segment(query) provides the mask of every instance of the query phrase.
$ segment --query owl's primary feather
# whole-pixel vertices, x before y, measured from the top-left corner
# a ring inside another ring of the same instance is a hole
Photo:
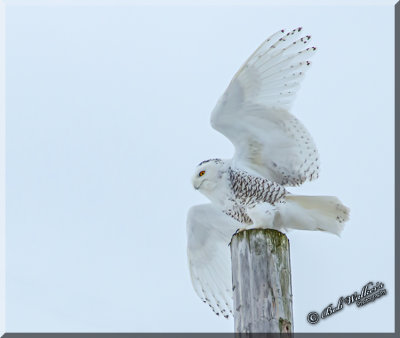
[[[301,122],[289,112],[291,106],[305,73],[311,65],[309,59],[315,52],[315,47],[309,47],[298,51],[310,42],[310,36],[300,37],[301,27],[286,33],[281,31],[268,38],[250,57],[233,78],[225,92],[219,100],[211,115],[211,125],[217,130],[229,138],[235,147],[235,154],[233,160],[237,168],[251,169],[263,176],[282,185],[291,186],[297,186],[308,180],[317,179],[319,170],[319,155],[311,136]]]
[[[187,233],[188,245],[187,249],[190,273],[193,286],[197,294],[203,302],[208,303],[210,307],[217,315],[221,315],[227,318],[232,314],[232,288],[230,258],[230,251],[228,244],[232,235],[239,226],[240,228],[240,223],[222,213],[217,207],[211,204],[204,204],[191,207],[189,211],[187,219]]]
[[[319,171],[319,155],[311,136],[301,122],[289,112],[304,75],[311,65],[309,59],[316,51],[316,47],[308,47],[311,37],[302,35],[302,29],[298,28],[288,32],[279,31],[267,39],[249,58],[235,75],[211,114],[211,125],[230,139],[235,148],[234,157],[228,160],[216,159],[207,160],[200,163],[192,180],[193,186],[211,200],[211,204],[191,207],[187,220],[189,265],[194,288],[201,299],[209,304],[213,311],[228,317],[231,310],[231,270],[228,243],[235,230],[239,228],[258,227],[282,230],[289,228],[305,230],[320,230],[339,235],[350,211],[334,196],[302,196],[290,194],[285,187],[298,185],[317,178]]]

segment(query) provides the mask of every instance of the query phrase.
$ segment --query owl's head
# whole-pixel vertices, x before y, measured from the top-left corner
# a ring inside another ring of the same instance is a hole
[[[193,185],[195,189],[200,191],[205,194],[212,191],[216,188],[217,184],[220,179],[222,174],[222,170],[225,164],[224,160],[218,159],[211,159],[201,162],[196,168],[196,170],[192,180]]]

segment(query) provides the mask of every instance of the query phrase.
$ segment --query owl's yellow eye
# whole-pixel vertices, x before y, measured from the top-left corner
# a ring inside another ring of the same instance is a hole
[[[199,174],[200,177],[204,175],[205,173],[205,171],[201,171]]]

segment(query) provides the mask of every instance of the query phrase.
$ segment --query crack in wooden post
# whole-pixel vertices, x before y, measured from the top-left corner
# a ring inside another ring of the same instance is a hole
[[[292,293],[289,240],[283,233],[270,229],[252,229],[235,234],[232,238],[231,245],[232,273],[234,308],[234,320],[235,332],[244,333],[293,333],[293,325]]]

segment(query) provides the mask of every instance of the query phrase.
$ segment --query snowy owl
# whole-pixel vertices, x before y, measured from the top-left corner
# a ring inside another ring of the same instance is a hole
[[[316,51],[316,47],[308,47],[311,36],[302,36],[301,27],[288,32],[282,30],[269,37],[248,59],[235,75],[211,114],[211,126],[228,137],[235,147],[233,159],[211,159],[200,162],[192,179],[193,187],[205,195],[212,203],[194,206],[188,212],[187,225],[189,266],[193,286],[199,297],[211,307],[214,312],[228,318],[232,312],[232,290],[230,252],[228,245],[232,236],[237,229],[260,228],[271,228],[283,231],[289,228],[307,230],[320,230],[339,235],[350,212],[335,196],[304,196],[292,194],[286,189],[318,178],[319,166],[319,155],[311,136],[301,122],[289,112],[300,84],[311,64],[309,59]]]

